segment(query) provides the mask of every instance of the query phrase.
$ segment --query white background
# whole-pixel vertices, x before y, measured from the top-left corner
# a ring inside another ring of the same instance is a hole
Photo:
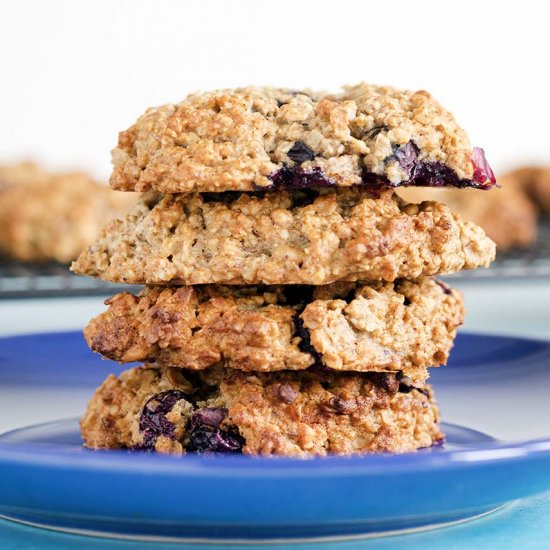
[[[549,26],[546,2],[529,0],[511,2],[394,0],[389,1],[313,0],[78,1],[0,0],[0,161],[32,156],[54,167],[83,167],[104,178],[110,173],[110,149],[115,145],[118,131],[127,128],[148,106],[181,100],[189,91],[252,84],[269,84],[292,87],[309,87],[335,90],[340,84],[362,81],[429,90],[449,108],[469,133],[473,144],[483,146],[497,171],[524,161],[550,162]]]

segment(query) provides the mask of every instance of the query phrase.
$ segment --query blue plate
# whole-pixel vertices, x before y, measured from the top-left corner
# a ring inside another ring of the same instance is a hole
[[[513,500],[550,489],[550,438],[548,389],[550,385],[550,342],[466,334],[459,336],[450,366],[433,370],[432,378],[443,410],[448,441],[445,447],[411,454],[321,458],[309,460],[267,459],[232,456],[175,458],[113,451],[95,452],[81,448],[76,419],[27,427],[0,436],[0,514],[9,519],[61,530],[152,540],[199,540],[203,541],[304,540],[376,535],[433,527],[476,517],[496,509]],[[120,370],[119,366],[103,362],[87,351],[79,332],[0,339],[0,383],[21,392],[34,380],[45,386],[61,384],[92,390],[108,370]]]

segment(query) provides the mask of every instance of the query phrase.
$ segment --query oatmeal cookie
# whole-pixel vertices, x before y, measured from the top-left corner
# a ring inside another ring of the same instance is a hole
[[[0,253],[19,261],[44,261],[53,260],[63,263],[68,263],[76,258],[94,239],[105,224],[112,219],[125,214],[137,201],[137,195],[114,192],[106,186],[98,184],[82,173],[71,173],[49,174],[42,171],[34,165],[19,165],[11,169],[0,170],[0,182],[5,181],[5,187],[0,193]]]
[[[109,308],[89,323],[84,332],[88,345],[104,357],[122,362],[153,362],[157,365],[199,370],[222,364],[226,367],[248,371],[303,370],[315,364],[336,370],[369,371],[402,371],[410,378],[424,382],[425,368],[446,363],[458,327],[463,321],[462,295],[434,279],[422,278],[415,282],[399,281],[392,283],[337,283],[324,287],[291,286],[277,287],[219,287],[211,285],[189,287],[149,287],[138,296],[125,292],[107,300]]]
[[[532,180],[530,185],[527,190],[528,194],[532,197],[539,209],[546,214],[550,214],[550,167],[541,168],[537,169]]]
[[[15,185],[20,185],[44,183],[48,181],[51,175],[36,164],[29,161],[26,161],[14,164],[0,165],[0,191],[4,190]]]
[[[153,195],[145,196],[126,218],[109,223],[95,243],[82,253],[72,267],[73,271],[115,282],[181,285],[217,283],[224,284],[327,284],[340,280],[393,280],[454,272],[488,265],[494,258],[495,246],[479,227],[470,222],[464,222],[445,206],[431,202],[415,205],[407,204],[389,190],[374,198],[363,188],[332,189],[248,194],[244,193]]]
[[[242,453],[250,455],[280,455],[304,457],[317,455],[386,452],[405,452],[442,443],[443,436],[439,429],[439,412],[430,387],[417,388],[396,374],[378,373],[333,373],[322,371],[263,373],[247,373],[222,369],[195,374],[179,369],[134,368],[123,373],[120,378],[110,375],[93,397],[81,422],[82,437],[89,448],[125,448],[175,454],[188,452],[207,453]]]
[[[545,214],[550,214],[550,167],[538,166],[528,166],[519,168],[504,175],[506,182],[521,188],[534,203],[539,211]]]
[[[339,94],[254,87],[194,94],[179,103],[148,109],[129,130],[121,132],[112,156],[114,168],[110,182],[113,189],[169,193],[192,192],[249,191],[268,188],[291,189],[319,186],[350,186],[360,184],[376,189],[406,185],[446,186],[490,188],[496,181],[481,148],[472,148],[466,134],[458,125],[451,114],[425,91],[412,92],[362,83],[345,89]]]
[[[514,247],[528,247],[536,241],[537,235],[537,214],[536,209],[523,190],[507,176],[501,176],[498,183],[503,186],[488,193],[475,190],[437,189],[415,188],[400,189],[398,194],[407,201],[415,203],[427,200],[437,201],[443,203],[464,219],[479,225],[496,244],[499,252],[508,250]]]

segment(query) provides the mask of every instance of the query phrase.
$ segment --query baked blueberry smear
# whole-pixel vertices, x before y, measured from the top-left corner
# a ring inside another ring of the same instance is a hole
[[[309,169],[302,169],[299,165],[293,166],[285,166],[268,176],[272,183],[272,188],[283,190],[288,190],[303,189],[311,187],[330,187],[336,185],[335,181],[326,177],[320,167],[316,167]]]
[[[474,173],[471,180],[459,178],[453,170],[441,162],[434,162],[418,161],[420,150],[412,140],[399,147],[394,146],[393,154],[385,159],[386,164],[396,161],[400,167],[407,175],[407,179],[398,183],[392,183],[384,176],[376,174],[364,169],[362,175],[362,184],[370,188],[373,192],[378,193],[385,189],[403,186],[409,186],[475,188],[486,190],[490,189],[496,182],[494,174],[481,148],[473,148],[471,160],[474,167]],[[325,175],[320,167],[305,169],[299,166],[304,162],[313,160],[316,156],[315,152],[302,142],[298,141],[287,153],[288,157],[296,163],[293,167],[286,165],[268,176],[272,183],[272,188],[286,190],[306,189],[312,187],[326,187],[335,186],[336,182]]]
[[[143,450],[149,450],[153,449],[159,436],[163,436],[171,439],[175,439],[174,432],[175,428],[174,424],[167,419],[166,415],[171,411],[178,401],[187,399],[187,397],[182,391],[176,390],[170,390],[155,395],[148,400],[144,406],[140,416],[139,425],[139,429],[143,436],[142,444],[137,448]]]
[[[189,439],[187,450],[201,454],[220,453],[240,453],[244,444],[244,440],[240,435],[236,429],[221,429],[221,424],[227,415],[227,409],[216,407],[198,409],[191,418],[188,435]]]
[[[494,174],[485,157],[483,149],[479,148],[473,148],[472,161],[474,168],[474,174],[471,180],[459,178],[453,170],[441,162],[433,162],[417,161],[419,148],[410,140],[408,143],[396,149],[392,155],[386,159],[386,164],[395,160],[408,176],[408,180],[403,181],[396,184],[390,182],[386,177],[364,170],[362,176],[363,185],[367,186],[377,193],[384,189],[402,186],[447,187],[467,188],[468,187],[486,190],[490,189],[496,182]]]

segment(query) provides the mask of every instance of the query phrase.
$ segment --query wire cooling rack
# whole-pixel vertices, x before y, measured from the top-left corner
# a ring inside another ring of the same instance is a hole
[[[453,280],[464,279],[488,279],[492,280],[496,279],[515,278],[539,278],[550,277],[550,216],[539,222],[537,242],[532,247],[521,249],[516,249],[500,254],[497,251],[497,258],[490,268],[465,271],[450,276]]]
[[[107,295],[124,290],[134,290],[138,288],[104,282],[100,280],[73,274],[69,271],[68,266],[54,263],[36,264],[26,264],[0,259],[0,298],[46,297],[67,296]],[[528,249],[519,249],[499,255],[490,268],[466,271],[450,276],[453,280],[468,279],[483,279],[490,280],[508,278],[550,277],[550,217],[539,224],[539,235],[537,243]]]
[[[16,298],[78,296],[87,296],[112,294],[130,288],[139,288],[104,282],[100,280],[82,276],[77,276],[69,271],[69,266],[56,263],[50,263],[30,264],[15,262],[0,258],[0,298]]]

